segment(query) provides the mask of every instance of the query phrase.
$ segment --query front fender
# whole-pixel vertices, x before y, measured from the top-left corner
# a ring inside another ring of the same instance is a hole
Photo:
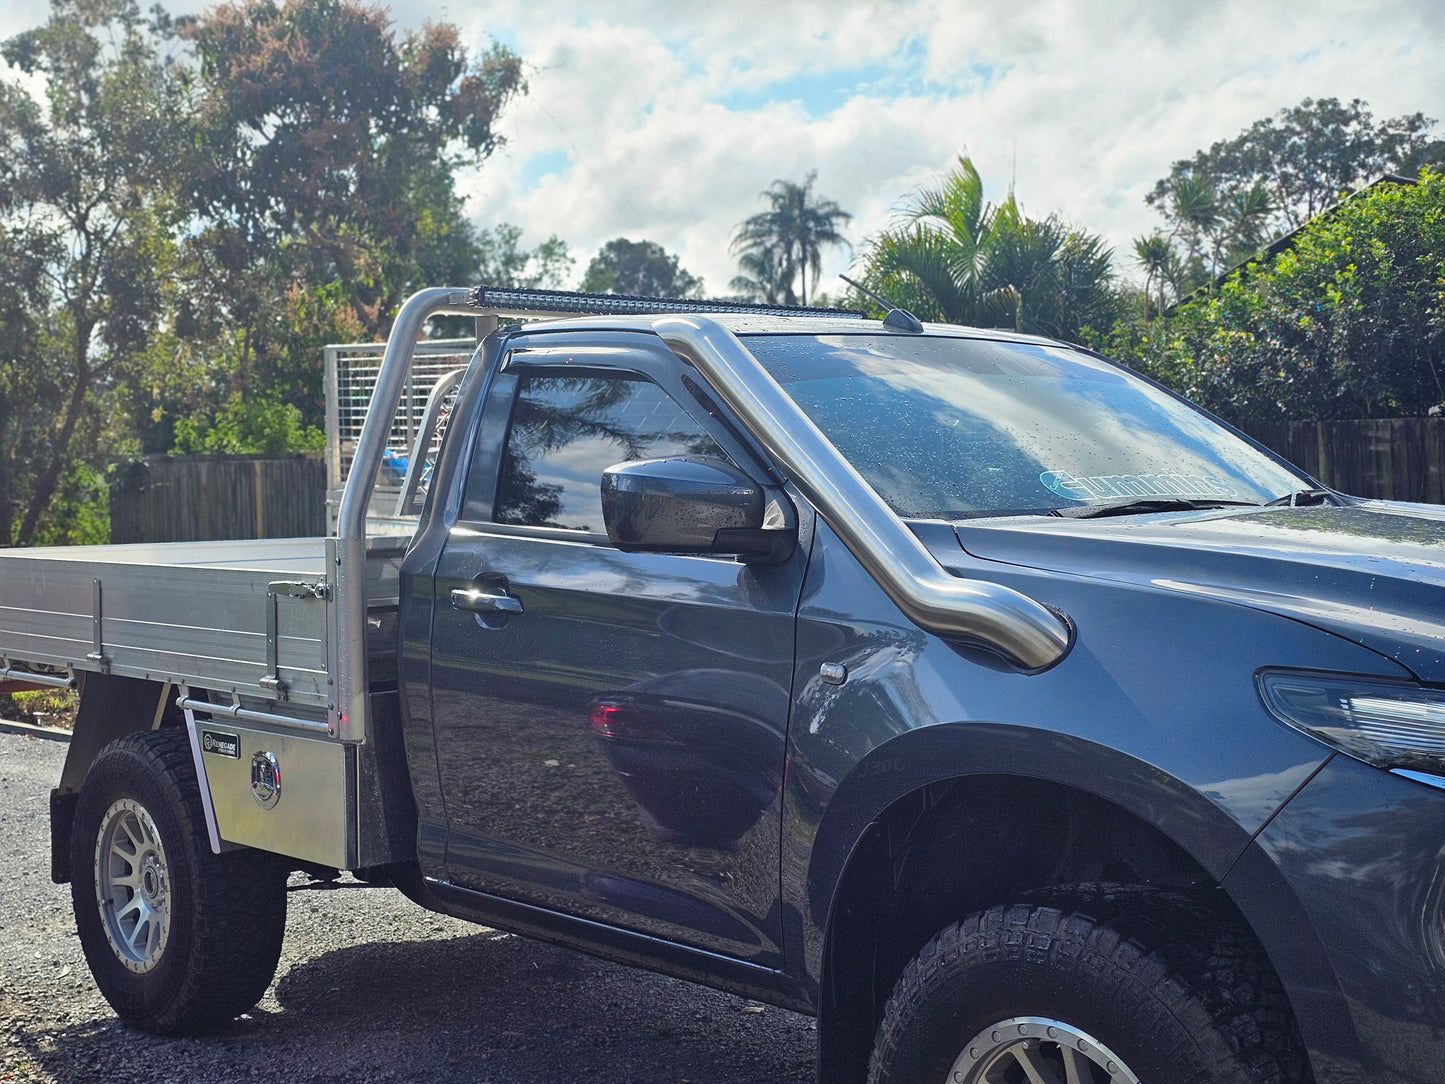
[[[863,757],[835,791],[815,835],[806,888],[807,910],[826,926],[834,908],[834,895],[852,853],[869,826],[897,803],[932,784],[975,777],[1003,775],[1068,786],[1112,804],[1158,830],[1193,859],[1216,881],[1222,880],[1249,843],[1252,834],[1200,791],[1126,753],[1078,736],[1005,723],[952,722],[925,727],[896,736]],[[809,972],[817,975],[818,959],[809,959]]]

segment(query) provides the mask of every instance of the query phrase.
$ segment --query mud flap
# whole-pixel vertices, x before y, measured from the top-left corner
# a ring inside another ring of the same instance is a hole
[[[79,796],[78,792],[66,793],[57,788],[50,791],[51,863],[51,880],[57,884],[69,883],[71,879],[71,832]]]

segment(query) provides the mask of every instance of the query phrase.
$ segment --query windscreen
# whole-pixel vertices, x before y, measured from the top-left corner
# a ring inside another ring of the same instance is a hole
[[[1036,513],[1132,500],[1185,500],[1203,503],[1264,503],[1309,483],[1179,400],[1111,364],[1065,347],[940,336],[864,335],[778,335],[744,337],[748,349],[898,515],[922,519]]]

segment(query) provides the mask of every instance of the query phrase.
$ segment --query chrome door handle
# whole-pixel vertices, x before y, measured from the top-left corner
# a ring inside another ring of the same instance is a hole
[[[519,599],[506,594],[491,593],[477,588],[457,588],[450,592],[451,604],[454,608],[474,613],[515,615],[524,613],[524,609]]]

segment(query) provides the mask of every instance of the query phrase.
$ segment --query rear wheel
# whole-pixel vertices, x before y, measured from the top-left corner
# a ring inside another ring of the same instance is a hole
[[[285,921],[285,869],[274,856],[251,850],[211,853],[188,739],[183,731],[163,730],[130,735],[106,746],[87,773],[76,809],[71,844],[73,906],[82,947],[100,991],[122,1019],[149,1032],[179,1033],[228,1019],[252,1007],[270,983],[278,962]]]
[[[1101,901],[1068,909],[1024,904],[988,909],[940,931],[905,968],[886,1007],[876,1038],[869,1078],[871,1084],[1298,1084],[1311,1079],[1281,988],[1253,942],[1216,917],[1192,913],[1176,940],[1158,925],[1138,926],[1139,910]]]

